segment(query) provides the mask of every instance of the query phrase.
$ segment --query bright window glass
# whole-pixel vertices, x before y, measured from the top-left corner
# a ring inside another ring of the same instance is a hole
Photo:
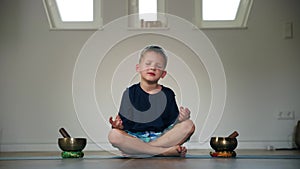
[[[93,21],[93,0],[56,0],[57,5],[59,10],[60,18],[61,16],[62,21],[66,22],[75,21]]]
[[[240,2],[240,0],[202,0],[202,6],[203,20],[235,20],[236,18],[237,12]]]
[[[43,0],[43,2],[48,19],[50,27],[50,29],[55,30],[71,30],[75,29],[84,30],[90,30],[101,29],[103,21],[102,22],[101,7],[101,0]]]
[[[139,14],[139,19],[144,19],[146,21],[157,21],[157,10],[158,12],[157,4],[157,0],[139,0],[138,4],[139,4],[138,8]]]
[[[253,0],[194,0],[195,10],[195,23],[198,27],[203,29],[210,28],[246,28],[247,26],[248,17],[250,13],[253,2]]]

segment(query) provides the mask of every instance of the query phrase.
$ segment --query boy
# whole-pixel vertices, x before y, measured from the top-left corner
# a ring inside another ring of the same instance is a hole
[[[111,116],[109,120],[112,126],[112,129],[109,133],[108,138],[111,144],[116,147],[127,156],[141,156],[148,155],[152,156],[156,155],[163,156],[174,156],[185,157],[187,150],[182,144],[186,142],[194,132],[195,128],[194,124],[190,119],[190,113],[189,109],[181,107],[178,109],[175,99],[175,94],[171,89],[159,84],[158,81],[166,76],[167,72],[165,70],[167,62],[167,57],[163,49],[158,46],[152,45],[144,48],[141,52],[139,62],[136,66],[136,71],[140,73],[140,83],[132,85],[123,94],[120,109],[118,114],[114,120]]]

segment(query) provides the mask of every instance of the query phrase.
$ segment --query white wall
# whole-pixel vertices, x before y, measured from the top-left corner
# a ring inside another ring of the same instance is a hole
[[[0,107],[0,151],[35,151],[58,150],[56,143],[59,136],[58,127],[64,127],[75,137],[87,137],[79,123],[74,109],[72,97],[72,78],[75,62],[81,49],[86,41],[93,33],[92,31],[50,31],[42,1],[30,0],[2,0],[0,7]],[[299,20],[300,13],[297,8],[300,3],[296,0],[267,0],[261,1],[255,0],[250,16],[247,29],[203,30],[214,45],[219,54],[225,69],[227,84],[227,99],[223,117],[214,135],[226,135],[235,130],[239,131],[239,148],[265,148],[268,144],[279,148],[284,147],[292,147],[292,141],[293,129],[300,117],[300,57]],[[167,12],[193,22],[193,1],[167,0]],[[126,14],[126,1],[109,0],[103,3],[104,22],[107,23]],[[294,39],[283,39],[283,25],[291,20],[294,24]],[[295,120],[277,120],[276,116],[279,111],[295,111]],[[166,40],[162,44],[174,43],[174,50],[179,54],[177,42],[153,37],[151,40]],[[198,145],[196,135],[192,140],[191,147],[200,148],[210,148],[206,145]],[[90,140],[87,149],[99,151],[99,147],[94,146]],[[129,42],[129,44],[138,45],[142,40],[135,42]],[[199,129],[202,124],[197,124]],[[121,46],[115,46],[116,50]],[[98,92],[102,92],[100,86]]]

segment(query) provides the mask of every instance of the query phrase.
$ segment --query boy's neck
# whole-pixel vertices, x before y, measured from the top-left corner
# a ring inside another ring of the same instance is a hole
[[[161,85],[160,85],[157,83],[150,84],[145,82],[140,82],[140,87],[146,92],[150,94],[154,94],[159,92],[160,90],[161,92],[161,87],[162,89]]]

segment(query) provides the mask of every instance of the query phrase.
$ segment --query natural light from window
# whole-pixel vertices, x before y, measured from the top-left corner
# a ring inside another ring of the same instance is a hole
[[[142,19],[146,21],[157,21],[157,0],[139,0],[139,8],[138,6],[139,13],[139,17],[140,21]]]
[[[62,21],[67,22],[77,22],[77,21],[81,22],[85,22],[93,21],[93,0],[56,0],[56,1],[59,11],[60,16]]]
[[[102,9],[102,0],[43,0],[49,23],[51,29],[59,30],[62,29],[98,29],[103,26]],[[252,6],[253,0],[194,0],[195,24],[200,28],[246,28],[249,14]],[[130,27],[139,27],[143,24],[153,27],[162,24],[166,26],[167,22],[164,15],[166,7],[165,0],[128,0],[128,14],[130,15],[138,13],[138,17],[133,17],[130,20]]]
[[[238,7],[239,9],[240,0],[202,0],[202,14],[203,20],[235,20],[236,18]]]

